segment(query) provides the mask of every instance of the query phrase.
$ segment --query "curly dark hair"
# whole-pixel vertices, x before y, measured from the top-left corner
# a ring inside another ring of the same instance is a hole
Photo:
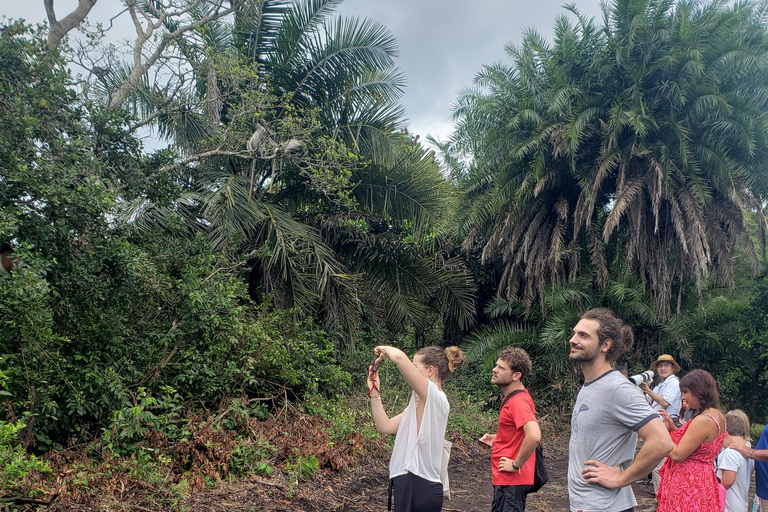
[[[695,396],[700,402],[696,415],[701,413],[709,407],[719,409],[719,395],[717,382],[709,372],[699,369],[694,369],[685,375],[680,381],[679,385],[681,389],[689,392]]]
[[[616,361],[620,355],[630,348],[633,344],[633,335],[631,327],[622,320],[616,316],[612,310],[608,308],[595,308],[585,312],[581,317],[581,319],[595,320],[600,324],[597,332],[599,343],[602,346],[609,338],[612,342],[611,347],[606,354],[606,359],[610,362]]]
[[[521,373],[521,380],[522,380],[529,375],[532,369],[532,363],[529,356],[525,350],[521,348],[509,347],[500,352],[498,357],[509,365],[512,371]]]

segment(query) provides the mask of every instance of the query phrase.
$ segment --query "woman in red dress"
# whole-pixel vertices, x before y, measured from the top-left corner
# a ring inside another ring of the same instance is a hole
[[[657,496],[658,502],[658,512],[722,512],[724,505],[721,501],[718,484],[713,464],[722,446],[726,433],[725,416],[719,408],[719,399],[716,382],[709,372],[697,369],[690,372],[681,379],[680,384],[682,398],[696,413],[694,417],[678,429],[665,411],[659,411],[670,431],[675,447],[668,455],[660,471],[661,480]]]

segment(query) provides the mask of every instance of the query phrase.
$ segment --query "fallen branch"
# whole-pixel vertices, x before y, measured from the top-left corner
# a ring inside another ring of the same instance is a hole
[[[279,483],[257,479],[253,478],[255,479],[251,479],[252,482],[259,484],[268,486],[275,487],[283,491],[286,491],[287,489],[285,486]]]
[[[45,506],[49,506],[56,500],[59,495],[60,494],[56,493],[48,501],[25,497],[6,497],[0,498],[0,503],[10,504],[15,505],[30,505]]]

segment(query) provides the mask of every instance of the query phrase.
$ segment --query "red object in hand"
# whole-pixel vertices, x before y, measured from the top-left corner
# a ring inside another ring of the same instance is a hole
[[[379,392],[379,396],[381,396],[381,392],[375,382],[371,379],[372,386],[369,390],[368,392],[368,396],[371,397],[371,393],[374,389]],[[370,370],[370,375],[372,376],[376,371],[377,373],[379,363],[375,361]]]

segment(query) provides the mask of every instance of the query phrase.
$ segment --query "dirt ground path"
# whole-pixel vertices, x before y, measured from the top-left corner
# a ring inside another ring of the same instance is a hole
[[[492,500],[492,487],[490,483],[490,450],[479,446],[466,446],[463,454],[457,450],[449,468],[449,473],[451,480],[451,499],[444,503],[443,511],[460,512],[474,512],[489,511]],[[569,510],[567,486],[567,441],[545,443],[544,449],[550,481],[538,492],[528,496],[526,512],[560,512]],[[633,484],[633,489],[638,502],[636,512],[656,512],[656,503],[652,486],[646,483]]]
[[[387,476],[386,461],[372,460],[368,465],[343,475],[328,471],[320,471],[311,482],[300,483],[294,490],[257,478],[244,481],[224,483],[211,490],[188,497],[184,504],[189,511],[231,512],[264,511],[328,512],[386,512]],[[492,499],[492,487],[490,483],[490,450],[473,441],[466,443],[459,441],[454,443],[449,470],[451,485],[451,499],[444,502],[443,510],[447,512],[489,512]],[[545,443],[545,450],[550,478],[549,482],[537,493],[529,496],[526,511],[531,512],[556,512],[568,511],[567,480],[567,441]],[[657,509],[651,484],[640,483],[632,486],[638,501],[636,512],[652,512]]]

